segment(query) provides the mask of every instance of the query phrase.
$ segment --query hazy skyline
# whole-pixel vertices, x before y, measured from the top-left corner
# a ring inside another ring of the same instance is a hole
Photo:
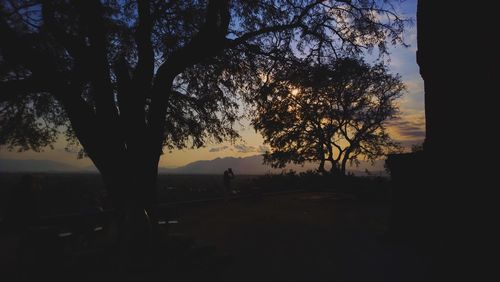
[[[416,36],[416,25],[408,26],[405,36],[405,42],[411,46],[407,48],[402,47],[390,48],[390,69],[392,73],[399,73],[408,90],[400,101],[401,119],[390,121],[389,131],[392,137],[408,148],[412,145],[422,143],[425,136],[424,97],[424,88],[423,83],[416,60],[417,41]],[[206,147],[198,149],[190,149],[166,151],[160,160],[159,167],[179,167],[198,160],[209,160],[219,157],[245,157],[255,155],[261,152],[266,148],[259,133],[257,134],[246,119],[239,122],[244,126],[236,125],[242,140],[232,144],[228,142],[220,143],[207,143]],[[54,149],[47,148],[42,152],[27,151],[20,153],[15,151],[9,152],[6,147],[0,147],[0,159],[23,159],[54,160],[80,167],[86,167],[92,164],[89,158],[77,159],[76,153],[66,151],[64,138],[54,144]],[[415,19],[416,13],[416,0],[401,2],[401,11],[404,16]]]

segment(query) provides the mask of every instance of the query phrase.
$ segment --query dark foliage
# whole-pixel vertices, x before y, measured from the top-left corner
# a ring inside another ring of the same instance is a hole
[[[385,54],[388,43],[399,44],[405,21],[397,15],[393,6],[387,1],[362,0],[358,1],[190,1],[138,1],[19,0],[0,2],[0,142],[13,148],[38,150],[54,142],[61,130],[66,133],[69,140],[80,144],[102,174],[104,181],[118,201],[150,202],[157,173],[157,165],[163,148],[201,147],[209,140],[217,141],[238,138],[233,126],[239,115],[237,97],[242,96],[252,100],[249,95],[261,86],[263,74],[295,57],[333,57],[339,54],[355,54],[376,48]]]
[[[371,66],[359,59],[341,58],[322,64],[306,60],[290,64],[286,71],[277,72],[268,78],[268,82],[260,90],[255,109],[253,124],[262,134],[266,143],[273,149],[265,154],[265,161],[276,167],[283,167],[288,163],[302,164],[308,161],[320,163],[319,171],[325,173],[325,161],[330,162],[332,172],[345,174],[347,162],[357,162],[360,157],[373,161],[398,147],[387,132],[385,122],[395,117],[398,112],[396,101],[406,89],[399,76],[389,74],[387,68],[381,64]]]

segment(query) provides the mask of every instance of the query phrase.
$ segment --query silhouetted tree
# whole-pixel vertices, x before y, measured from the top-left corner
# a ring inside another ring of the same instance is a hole
[[[262,75],[270,66],[297,56],[311,56],[326,57],[341,53],[356,53],[375,48],[386,54],[386,43],[400,44],[405,20],[400,18],[388,1],[362,0],[356,1],[282,0],[268,1],[228,0],[124,1],[112,0],[14,0],[0,2],[0,143],[22,150],[38,150],[53,143],[62,131],[70,141],[79,143],[100,172],[115,204],[122,207],[150,207],[154,199],[158,162],[164,148],[201,147],[208,140],[220,141],[238,137],[231,124],[238,118],[236,97],[253,92],[262,82]]]
[[[302,164],[307,161],[319,162],[319,171],[325,173],[325,162],[331,162],[331,171],[345,175],[347,162],[358,163],[360,157],[372,161],[384,155],[387,151],[399,147],[388,135],[384,122],[394,117],[398,111],[396,100],[406,90],[398,75],[390,75],[383,64],[370,65],[359,59],[340,58],[325,64],[312,63],[308,60],[290,64],[287,71],[282,71],[270,76],[268,82],[260,91],[253,121],[255,128],[262,133],[265,143],[269,144],[272,150],[264,155],[265,162],[277,167],[284,167],[288,163]]]

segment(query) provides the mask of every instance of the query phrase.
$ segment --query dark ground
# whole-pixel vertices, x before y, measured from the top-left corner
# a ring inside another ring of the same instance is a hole
[[[83,195],[87,193],[98,195],[105,191],[105,187],[100,174],[86,173],[38,173],[30,175],[35,176],[40,184],[42,189],[40,197],[39,213],[43,215],[54,215],[72,213],[78,212],[85,204]],[[181,201],[219,197],[222,195],[223,179],[222,175],[170,175],[160,174],[158,178],[158,194],[160,202],[175,201]],[[15,189],[18,184],[25,173],[0,173],[0,219],[4,214],[4,210],[9,199],[11,189]],[[259,176],[245,175],[237,175],[233,182],[233,185],[243,190],[252,185],[254,181]],[[167,188],[175,188],[175,198],[169,191]],[[277,179],[281,184],[281,179]]]
[[[336,193],[295,193],[267,197],[257,202],[247,201],[233,201],[226,205],[218,203],[201,207],[185,208],[182,217],[182,221],[177,228],[179,232],[203,239],[215,245],[218,252],[225,254],[226,264],[208,271],[205,277],[213,281],[426,281],[426,270],[428,263],[424,254],[418,253],[416,248],[401,244],[389,244],[382,241],[380,236],[386,229],[390,207],[384,204],[364,203],[348,200],[336,199]]]
[[[221,201],[217,201],[179,208],[179,223],[168,229],[164,246],[158,247],[160,260],[155,268],[146,272],[124,271],[104,258],[105,254],[95,254],[72,259],[75,265],[67,267],[54,265],[51,271],[61,272],[55,276],[48,274],[53,280],[97,281],[310,281],[428,281],[428,261],[424,253],[419,253],[417,248],[403,244],[385,243],[380,236],[386,229],[390,210],[387,203],[359,201],[345,198],[330,192],[295,192],[263,197],[259,199],[234,199],[225,204]],[[35,273],[13,274],[13,267],[6,255],[9,249],[11,254],[15,240],[3,237],[0,244],[3,278],[30,277],[30,281],[41,281],[41,276]]]

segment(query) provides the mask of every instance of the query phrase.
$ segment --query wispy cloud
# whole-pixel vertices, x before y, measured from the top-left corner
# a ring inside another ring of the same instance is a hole
[[[209,152],[218,152],[227,150],[230,147],[226,146],[222,146],[220,147],[214,147],[210,149],[209,148]]]
[[[423,115],[419,114],[412,115],[405,115],[398,119],[392,120],[387,123],[389,130],[395,139],[403,143],[409,142],[413,144],[417,143],[422,142],[425,137],[425,120]]]
[[[418,129],[413,130],[411,129],[403,129],[401,133],[402,133],[403,136],[408,137],[413,139],[416,138],[424,138],[425,136],[425,131]]]
[[[236,144],[238,145],[234,145],[235,150],[240,153],[244,153],[257,152],[256,148],[253,146],[249,146],[242,144]]]
[[[267,153],[265,152],[270,151],[270,147],[269,147],[265,145],[260,145],[257,151],[262,154]]]

